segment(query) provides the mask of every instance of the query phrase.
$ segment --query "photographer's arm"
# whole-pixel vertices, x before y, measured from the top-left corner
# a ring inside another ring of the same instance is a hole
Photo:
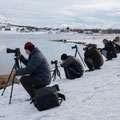
[[[27,64],[28,65],[24,68],[16,70],[16,75],[24,75],[31,74],[39,67],[38,64],[39,66],[42,62],[42,59],[41,61],[35,57],[32,57]]]
[[[28,61],[22,54],[19,56],[19,60],[26,66],[28,62]]]

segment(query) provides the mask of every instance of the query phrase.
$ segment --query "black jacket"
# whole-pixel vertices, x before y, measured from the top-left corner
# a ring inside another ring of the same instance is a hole
[[[79,74],[83,74],[84,70],[82,65],[80,61],[78,61],[80,60],[72,56],[67,56],[69,57],[65,60],[66,61],[62,63],[61,66],[65,68],[70,68],[74,71]]]
[[[96,49],[98,48],[94,48],[94,47],[90,49],[86,51],[85,51],[84,55],[85,59],[89,59],[89,58],[93,60],[93,63],[95,67],[99,67],[103,65],[104,62],[103,59],[101,52],[98,50]]]
[[[46,85],[50,84],[51,80],[51,75],[49,65],[46,59],[39,49],[37,48],[35,48],[30,54],[29,59],[28,57],[28,61],[24,56],[21,56],[20,61],[27,67],[19,69],[16,71],[16,75],[26,75],[28,74],[32,76],[36,80],[41,83],[45,85]]]
[[[109,41],[102,50],[106,50],[107,52],[107,58],[110,59],[118,57],[117,56],[115,48],[112,42],[110,41]]]

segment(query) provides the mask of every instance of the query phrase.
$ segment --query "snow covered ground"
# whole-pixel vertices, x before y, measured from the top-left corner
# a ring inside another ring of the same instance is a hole
[[[118,58],[116,58],[110,61],[106,61],[100,70],[92,71],[94,72],[84,73],[84,74],[81,78],[73,80],[69,80],[65,79],[64,73],[62,68],[60,68],[62,79],[57,78],[56,81],[51,83],[51,85],[58,84],[59,84],[62,94],[63,92],[66,96],[66,101],[62,103],[60,107],[55,107],[55,108],[40,112],[34,107],[34,105],[25,100],[30,97],[28,95],[26,92],[21,85],[22,84],[16,85],[14,85],[13,96],[11,105],[8,104],[11,87],[7,88],[4,94],[4,96],[0,96],[0,120],[53,120],[120,120],[120,54],[118,54]],[[98,43],[96,44],[101,45],[101,40],[99,41],[93,40],[96,41],[92,43]],[[2,92],[2,90],[0,90],[0,95]]]

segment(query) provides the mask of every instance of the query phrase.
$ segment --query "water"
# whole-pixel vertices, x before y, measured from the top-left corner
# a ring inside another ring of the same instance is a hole
[[[38,34],[40,33],[34,34],[16,34],[10,33],[12,34],[4,33],[0,33],[0,74],[9,74],[14,64],[14,53],[9,53],[11,54],[6,53],[6,48],[12,48],[10,49],[20,48],[21,51],[23,55],[27,58],[29,58],[28,57],[25,52],[24,48],[24,44],[27,42],[32,42],[37,47],[38,47],[45,56],[47,59],[49,63],[51,68],[52,68],[55,66],[51,65],[51,63],[52,60],[56,60],[61,61],[60,58],[63,53],[68,53],[66,54],[73,55],[73,57],[75,53],[75,49],[70,48],[76,44],[72,43],[67,43],[53,42],[49,40],[58,40],[63,39],[75,41],[80,41],[89,43],[93,43],[98,45],[98,47],[103,47],[103,45],[101,41],[105,38],[110,39],[108,40],[113,40],[116,36],[120,36],[115,34],[101,35],[93,35],[75,34],[65,34],[67,33],[59,34]],[[84,54],[83,47],[85,47],[81,45],[77,45],[78,47],[79,53],[80,51],[82,58],[83,56],[83,52]],[[77,57],[80,59],[78,55]]]
[[[57,60],[60,61],[60,58],[61,54],[66,53],[72,55],[74,55],[75,51],[75,49],[71,49],[71,46],[73,46],[76,44],[68,43],[69,44],[65,43],[54,42],[50,41],[50,40],[69,39],[79,39],[79,35],[77,36],[76,34],[75,36],[70,34],[37,34],[0,34],[0,74],[6,74],[10,73],[11,70],[14,64],[14,53],[9,53],[11,54],[6,53],[6,48],[12,48],[10,49],[20,48],[21,51],[23,55],[27,58],[29,58],[28,57],[25,52],[24,48],[24,44],[27,42],[32,42],[37,47],[38,47],[45,56],[47,59],[50,65],[50,67],[54,67],[51,64],[52,59],[53,60]],[[82,47],[79,45],[78,44],[78,48],[81,52]]]

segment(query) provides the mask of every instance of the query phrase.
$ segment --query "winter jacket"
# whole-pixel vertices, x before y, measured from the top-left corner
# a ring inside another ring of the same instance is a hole
[[[86,51],[85,51],[84,55],[85,59],[89,59],[89,58],[93,60],[93,63],[96,68],[97,68],[103,65],[104,62],[103,59],[101,52],[98,50],[96,49],[98,48],[94,48],[94,47],[90,49]]]
[[[80,61],[78,61],[80,60],[72,56],[68,56],[68,58],[60,65],[63,67],[66,69],[66,68],[70,68],[72,70],[76,73],[79,74],[83,74],[84,70],[82,65]]]
[[[106,50],[107,52],[107,59],[110,59],[118,57],[117,56],[115,48],[112,42],[110,41],[109,41],[102,50]]]
[[[45,85],[46,85],[50,84],[51,80],[51,75],[49,65],[46,59],[39,49],[37,48],[35,48],[30,54],[28,60],[23,56],[20,57],[20,61],[27,67],[19,69],[16,71],[16,75],[26,75],[28,74],[32,76],[36,80],[41,83]]]

